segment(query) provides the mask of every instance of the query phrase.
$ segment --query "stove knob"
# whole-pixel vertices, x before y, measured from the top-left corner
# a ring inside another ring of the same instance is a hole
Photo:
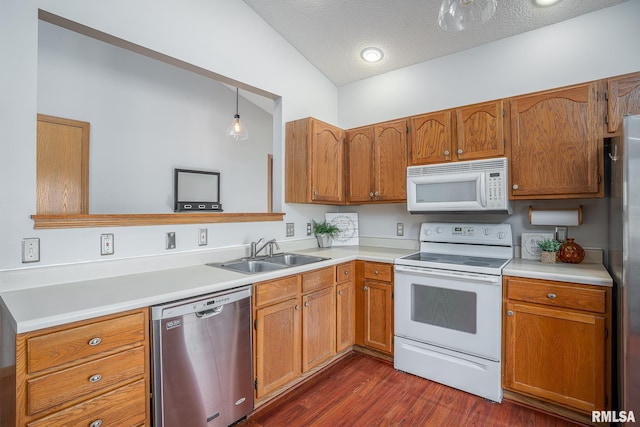
[[[425,232],[426,235],[429,236],[432,234],[432,230],[431,229],[427,229]]]
[[[484,230],[484,234],[485,236],[489,236],[492,232],[492,229],[490,228],[485,228]]]
[[[437,227],[436,232],[439,234],[443,233],[444,231],[443,227]]]
[[[502,231],[499,231],[497,235],[498,239],[504,239],[506,237],[506,233]]]

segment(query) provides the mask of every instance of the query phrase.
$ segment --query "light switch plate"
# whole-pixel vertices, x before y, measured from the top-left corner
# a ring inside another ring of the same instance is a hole
[[[22,263],[40,262],[40,242],[39,238],[24,238],[22,241]]]
[[[168,232],[166,235],[166,249],[175,249],[176,245],[175,236],[175,232]]]
[[[201,246],[206,246],[208,243],[208,229],[204,228],[200,228],[198,231],[198,245]]]
[[[294,227],[294,223],[286,223],[286,237],[293,237],[295,234]]]

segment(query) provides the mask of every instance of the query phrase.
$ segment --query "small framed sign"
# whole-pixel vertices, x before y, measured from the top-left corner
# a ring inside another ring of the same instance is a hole
[[[554,239],[554,233],[522,233],[521,250],[521,257],[524,259],[531,259],[540,260],[541,256],[541,250],[538,246],[537,243],[543,240],[548,239]]]
[[[220,173],[200,170],[174,169],[174,212],[187,211],[223,211],[220,201]]]

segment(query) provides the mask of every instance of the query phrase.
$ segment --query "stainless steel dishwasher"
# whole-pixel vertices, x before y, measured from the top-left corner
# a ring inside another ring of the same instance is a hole
[[[154,355],[153,359],[154,383],[153,387],[154,427],[207,427],[228,426],[253,411],[253,391],[251,317],[251,286],[152,307],[153,341]]]

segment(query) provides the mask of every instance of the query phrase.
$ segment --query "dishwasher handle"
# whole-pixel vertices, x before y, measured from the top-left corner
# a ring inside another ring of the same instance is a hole
[[[223,310],[224,306],[219,306],[211,309],[206,310],[198,312],[196,312],[196,317],[201,319],[205,319],[216,315],[221,313]]]

